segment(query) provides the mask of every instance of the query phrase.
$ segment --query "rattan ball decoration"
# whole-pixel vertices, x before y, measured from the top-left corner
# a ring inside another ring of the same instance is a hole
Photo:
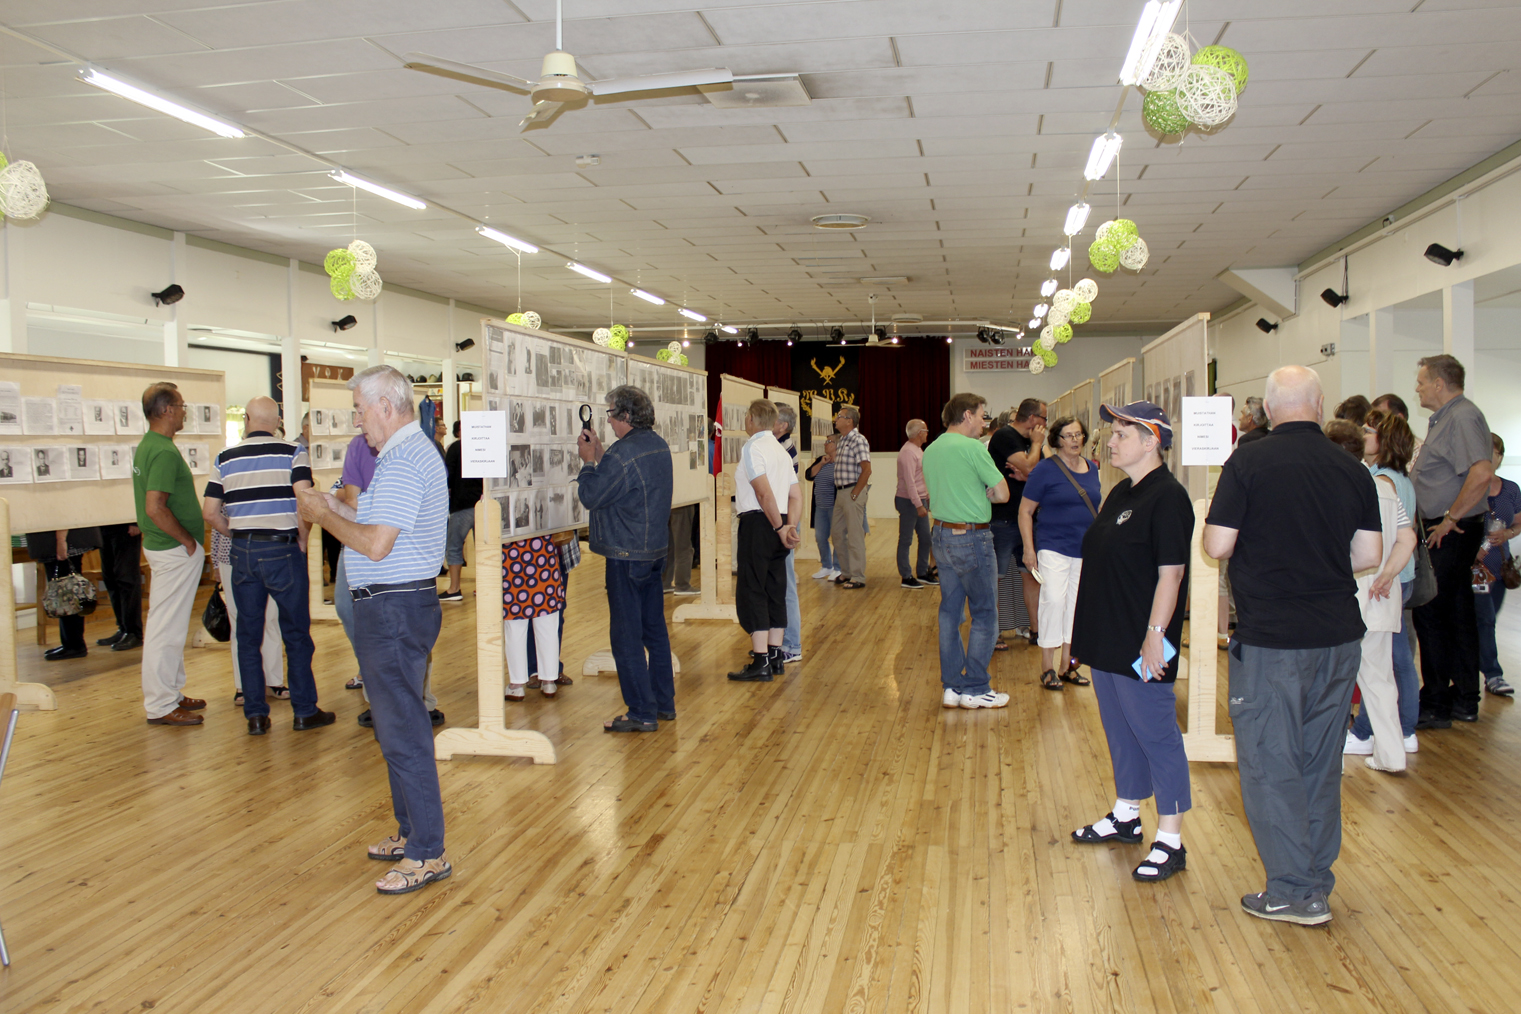
[[[679,355],[679,365],[685,366],[689,366],[689,359],[687,355],[683,353]]]
[[[523,325],[523,314],[520,312],[516,312],[508,315],[506,319],[507,323],[518,325]]]
[[[5,166],[0,171],[0,212],[11,218],[21,220],[36,218],[46,207],[50,199],[43,179],[36,165],[28,160],[5,164],[1,155],[0,164]]]
[[[1147,92],[1142,105],[1142,113],[1144,124],[1159,135],[1166,136],[1180,135],[1188,129],[1189,120],[1179,108],[1177,92],[1174,90]]]
[[[1056,326],[1054,330],[1054,337],[1057,344],[1064,344],[1070,341],[1074,333],[1071,324],[1062,324]]]
[[[619,324],[615,324],[610,329],[611,338],[625,344],[631,333],[629,328],[625,325]],[[624,344],[618,344],[617,348],[623,348]]]
[[[1087,302],[1078,302],[1069,313],[1069,322],[1074,325],[1080,325],[1088,322],[1091,318],[1091,304]]]
[[[1034,343],[1036,348],[1042,350],[1047,350],[1053,348],[1055,344],[1054,336],[1043,336]]]
[[[1215,65],[1193,64],[1176,92],[1178,108],[1191,123],[1206,129],[1218,126],[1226,122],[1235,114],[1237,107],[1237,93],[1233,76]]]
[[[356,271],[350,280],[349,284],[354,296],[362,300],[373,300],[381,294],[383,284],[380,276],[374,269],[366,271]]]
[[[1057,326],[1068,323],[1069,315],[1067,311],[1052,308],[1047,315],[1047,320],[1050,325]]]
[[[1073,290],[1079,301],[1083,303],[1092,303],[1098,295],[1098,286],[1092,279],[1084,278],[1073,286]]]
[[[1190,64],[1190,53],[1186,38],[1176,34],[1168,34],[1162,44],[1152,70],[1140,84],[1148,92],[1166,91],[1176,88],[1188,71]],[[1194,62],[1198,62],[1198,58],[1194,57]]]
[[[1139,236],[1138,227],[1133,220],[1119,218],[1102,223],[1096,231],[1096,240],[1114,245],[1118,251],[1129,245],[1130,241]]]
[[[609,338],[609,347],[616,350],[625,350],[628,339],[615,333]]]
[[[1037,354],[1047,367],[1052,367],[1056,365],[1058,361],[1058,356],[1054,349],[1040,350]]]
[[[1097,239],[1089,246],[1088,253],[1090,265],[1093,269],[1102,273],[1109,274],[1116,270],[1119,266],[1119,253],[1112,244]]]
[[[609,344],[611,333],[608,328],[598,328],[593,331],[592,338],[594,343],[600,346],[607,347]]]
[[[1231,75],[1238,95],[1245,90],[1248,79],[1248,67],[1245,58],[1237,51],[1228,47],[1217,45],[1203,47],[1192,59],[1192,64],[1212,66],[1222,70]]]
[[[527,311],[522,314],[522,322],[523,326],[536,330],[541,328],[542,323],[542,319],[539,314],[533,311]]]
[[[1144,240],[1137,238],[1134,243],[1121,253],[1119,258],[1121,266],[1133,271],[1138,271],[1144,267],[1149,258],[1149,250]]]
[[[334,297],[342,301],[347,301],[355,298],[351,287],[352,269],[346,269],[330,277],[330,290]]]
[[[1078,299],[1074,290],[1065,288],[1057,291],[1052,298],[1052,308],[1063,312],[1070,311],[1071,307],[1077,303]]]
[[[346,248],[337,248],[328,252],[324,260],[324,270],[330,276],[335,276],[346,268],[350,271],[354,270],[356,260],[354,254]]]
[[[1032,356],[1028,368],[1029,372],[1033,375],[1038,375],[1044,372],[1045,364],[1043,360],[1037,356]]]
[[[668,344],[667,349],[675,356],[681,354],[682,344],[678,341],[673,341]]]
[[[372,245],[364,241],[355,239],[347,248],[354,258],[355,269],[360,272],[374,270],[377,265],[377,255]]]
[[[1047,325],[1043,327],[1040,333],[1040,340],[1050,340],[1054,345],[1054,325],[1048,323]]]
[[[658,350],[656,354],[657,360],[664,362],[670,362],[672,359],[672,353],[668,348]]]

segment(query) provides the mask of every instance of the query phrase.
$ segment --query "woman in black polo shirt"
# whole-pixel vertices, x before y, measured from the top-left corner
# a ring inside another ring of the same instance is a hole
[[[1188,766],[1175,709],[1173,657],[1180,639],[1195,512],[1187,492],[1162,463],[1160,452],[1172,444],[1172,429],[1165,413],[1153,403],[1137,402],[1121,408],[1101,405],[1100,417],[1115,424],[1108,444],[1113,465],[1129,476],[1112,489],[1082,542],[1083,569],[1079,586],[1072,639],[1072,653],[1089,665],[1110,752],[1117,794],[1112,812],[1071,834],[1077,843],[1141,842],[1140,801],[1155,795],[1160,826],[1150,853],[1132,872],[1135,880],[1164,880],[1186,867],[1186,852],[1181,843],[1182,818],[1191,805]]]

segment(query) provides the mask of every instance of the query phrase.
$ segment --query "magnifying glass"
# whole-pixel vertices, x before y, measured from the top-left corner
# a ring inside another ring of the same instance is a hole
[[[593,429],[592,424],[593,412],[591,406],[587,404],[581,404],[579,411],[579,416],[581,420],[584,431],[590,432]]]

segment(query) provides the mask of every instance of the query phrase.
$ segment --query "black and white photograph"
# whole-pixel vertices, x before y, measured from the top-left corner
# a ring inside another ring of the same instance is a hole
[[[314,407],[310,411],[309,426],[312,435],[330,435],[329,409]]]
[[[580,473],[583,464],[573,444],[565,448],[565,476],[568,481],[573,481]]]
[[[542,446],[534,446],[532,450],[532,474],[537,479],[543,480],[547,476],[546,467],[546,449]]]
[[[33,462],[28,447],[0,447],[0,484],[15,484],[30,483],[32,479]]]
[[[548,414],[551,406],[546,402],[533,400],[530,404],[530,435],[541,438],[548,435]]]
[[[520,494],[513,497],[512,526],[514,532],[523,532],[528,530],[531,523],[531,511],[530,494]]]
[[[68,478],[72,481],[100,480],[99,450],[93,445],[77,445],[68,447],[65,457]]]
[[[338,442],[329,445],[329,466],[337,468],[342,466],[347,447],[346,443]]]
[[[100,469],[100,477],[105,480],[116,479],[130,479],[132,460],[130,448],[125,445],[113,444],[111,445],[102,445],[98,448]]]
[[[217,406],[210,404],[203,404],[199,406],[200,412],[200,425],[199,432],[206,434],[216,434],[220,429],[217,417]]]
[[[532,495],[533,499],[533,517],[532,526],[533,530],[542,531],[548,527],[547,500],[547,490],[541,488],[535,490]]]
[[[558,407],[552,404],[546,406],[547,422],[547,435],[552,438],[559,436],[559,423],[560,411]]]
[[[519,435],[527,433],[527,407],[524,401],[514,398],[509,401],[508,417],[508,429],[510,433]]]
[[[313,468],[324,468],[328,467],[328,445],[324,443],[313,443],[310,447],[310,466]]]
[[[66,481],[68,477],[68,448],[60,446],[38,447],[33,449],[33,471],[35,482],[57,482]]]
[[[572,489],[570,498],[571,514],[571,525],[580,525],[583,515],[583,509],[576,491]]]
[[[548,490],[549,499],[548,522],[551,527],[560,529],[570,524],[570,514],[567,488],[563,486],[556,486]]]
[[[562,474],[565,465],[566,451],[563,447],[555,446],[548,449],[548,459],[547,466],[550,472],[557,476]]]
[[[509,467],[509,485],[515,488],[528,487],[532,485],[532,449],[529,444],[509,445],[508,463]]]

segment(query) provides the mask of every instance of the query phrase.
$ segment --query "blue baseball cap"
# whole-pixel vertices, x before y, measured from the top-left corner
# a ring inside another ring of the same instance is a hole
[[[1165,449],[1171,446],[1173,433],[1172,426],[1165,412],[1155,404],[1144,401],[1138,401],[1118,408],[1102,403],[1099,412],[1101,420],[1112,422],[1116,420],[1124,421],[1148,429],[1159,440],[1161,448]]]

